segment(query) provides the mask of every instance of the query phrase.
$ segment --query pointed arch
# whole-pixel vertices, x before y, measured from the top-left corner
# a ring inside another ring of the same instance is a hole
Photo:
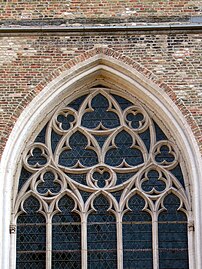
[[[200,164],[201,158],[198,146],[190,127],[182,114],[166,93],[153,82],[141,74],[135,69],[124,62],[103,54],[99,54],[93,56],[69,69],[63,72],[56,78],[51,81],[33,100],[25,109],[17,121],[10,136],[2,157],[1,168],[1,177],[3,180],[0,191],[1,202],[0,217],[2,224],[1,240],[0,240],[2,268],[9,269],[9,256],[10,240],[9,227],[11,215],[11,210],[12,196],[16,189],[15,175],[16,173],[16,165],[19,160],[27,141],[32,138],[32,134],[33,130],[40,130],[41,127],[39,123],[44,121],[44,115],[51,113],[51,108],[59,105],[61,101],[71,96],[74,91],[75,98],[82,87],[83,92],[87,88],[101,84],[107,87],[111,87],[114,91],[121,89],[133,98],[139,99],[156,115],[160,114],[162,122],[172,131],[186,164],[188,170],[192,195],[192,201],[194,213],[194,225],[195,227],[194,246],[191,251],[191,256],[193,268],[201,268],[202,260],[200,249],[202,249],[202,212],[202,202],[200,198],[202,195],[202,169]],[[158,116],[156,120],[158,123]],[[190,230],[192,228],[190,223]]]

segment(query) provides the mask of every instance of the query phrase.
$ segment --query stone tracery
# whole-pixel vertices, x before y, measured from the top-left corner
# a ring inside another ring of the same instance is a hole
[[[45,144],[36,140],[28,146],[23,156],[23,168],[32,175],[23,183],[16,198],[15,207],[16,218],[27,212],[24,206],[25,201],[33,196],[40,204],[38,212],[45,216],[49,231],[49,235],[52,239],[52,218],[61,211],[59,203],[65,194],[73,200],[74,206],[71,211],[80,216],[81,226],[81,257],[82,269],[91,268],[87,261],[86,251],[88,248],[87,244],[86,227],[90,215],[97,210],[94,203],[101,194],[109,203],[106,212],[110,213],[116,220],[116,240],[118,245],[117,254],[119,258],[117,262],[117,268],[123,268],[123,264],[129,266],[131,257],[129,252],[124,254],[125,244],[122,237],[122,222],[126,219],[125,225],[131,221],[124,217],[131,211],[130,202],[133,197],[140,197],[145,202],[139,212],[143,211],[152,217],[149,230],[153,230],[151,237],[153,236],[153,249],[148,247],[150,254],[153,258],[148,261],[147,268],[158,268],[159,261],[158,244],[158,226],[155,221],[160,213],[167,209],[164,204],[165,197],[171,193],[179,198],[180,204],[176,209],[186,213],[190,210],[188,196],[182,184],[173,171],[180,166],[180,159],[178,147],[164,135],[164,139],[158,138],[158,133],[156,125],[146,109],[138,101],[134,104],[124,98],[113,94],[113,90],[100,88],[89,89],[89,95],[77,99],[66,105],[62,104],[54,113],[46,127],[45,134]],[[51,269],[52,263],[59,264],[47,254],[46,263],[46,269]],[[75,261],[70,260],[67,268],[79,268]],[[46,253],[52,249],[51,241],[46,240]],[[137,254],[140,249],[135,242],[131,245],[135,252],[135,243]],[[106,263],[104,267],[109,269],[112,263]],[[140,269],[142,265],[140,262],[136,267]],[[102,198],[100,203],[97,207],[102,206]],[[180,253],[188,253],[186,249]],[[187,220],[183,219],[185,225]]]

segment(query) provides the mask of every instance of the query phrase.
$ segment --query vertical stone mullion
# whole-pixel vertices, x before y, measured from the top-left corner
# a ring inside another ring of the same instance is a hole
[[[81,268],[83,269],[87,269],[87,217],[85,213],[84,212],[81,216]]]
[[[50,214],[47,214],[46,232],[46,269],[51,269],[52,267],[52,223]]]
[[[15,269],[16,267],[16,240],[17,226],[15,225],[10,225],[10,247],[11,245],[10,250],[10,267],[8,268],[12,269]]]
[[[123,269],[123,243],[122,226],[122,217],[120,213],[118,213],[116,217],[117,221],[117,226],[116,224],[117,232],[117,268],[119,269]]]
[[[155,269],[159,269],[159,260],[158,243],[158,217],[157,212],[153,212],[152,219],[152,240],[153,256],[153,268]]]

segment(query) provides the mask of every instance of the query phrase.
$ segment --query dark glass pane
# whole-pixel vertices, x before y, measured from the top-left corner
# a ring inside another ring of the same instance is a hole
[[[45,252],[39,252],[39,253],[35,251],[31,253],[17,252],[16,257],[17,262],[16,265],[16,269],[45,269],[46,267],[45,263],[46,257],[46,256]]]
[[[129,269],[133,268],[138,269],[153,269],[152,250],[152,231],[151,216],[147,213],[141,210],[144,208],[145,204],[144,200],[140,196],[136,195],[129,200],[129,208],[133,211],[128,211],[123,218],[123,233],[124,265],[124,269]]]
[[[100,123],[106,128],[114,128],[120,125],[119,120],[119,119],[116,113],[109,111],[107,111],[109,107],[109,105],[108,101],[103,95],[99,94],[98,95],[94,97],[91,103],[91,105],[94,110],[93,112],[87,112],[83,115],[82,120],[82,126],[89,128],[96,128]]]
[[[20,190],[26,181],[31,177],[32,173],[31,173],[28,171],[23,167],[22,167],[20,176],[19,181],[18,191],[20,191]]]
[[[116,173],[117,179],[117,184],[115,185],[121,184],[128,180],[129,179],[134,175],[136,174],[134,173]]]
[[[53,130],[52,129],[51,136],[51,145],[53,153],[54,153],[56,148],[58,144],[58,143],[62,137],[62,136],[58,134]]]
[[[37,136],[35,140],[35,142],[37,142],[45,144],[45,137],[47,126],[47,124],[46,124],[39,134]]]
[[[164,145],[160,147],[160,153],[155,156],[155,158],[156,162],[161,163],[163,163],[165,161],[168,163],[172,163],[174,160],[174,155],[169,152],[170,151],[168,147],[169,146]]]
[[[68,107],[70,107],[78,111],[85,98],[88,96],[86,95],[84,95],[76,99],[70,103],[69,102]]]
[[[150,170],[147,174],[147,181],[144,181],[142,185],[142,189],[147,192],[151,191],[153,188],[157,191],[160,192],[164,190],[166,186],[166,184],[161,180],[160,180],[161,178],[158,171],[154,170]],[[161,176],[165,178],[163,175]],[[145,178],[145,175],[144,176]]]
[[[39,203],[37,199],[31,196],[26,200],[24,204],[24,209],[28,212],[20,215],[17,220],[17,240],[16,238],[17,243],[16,264],[16,268],[21,269],[29,268],[33,269],[36,268],[41,269],[45,268],[46,257],[45,253],[46,247],[46,222],[44,216],[36,212],[39,208]]]
[[[75,181],[83,185],[87,185],[86,180],[86,173],[84,174],[74,174],[66,173],[66,175]]]
[[[119,203],[123,190],[119,191],[113,192],[111,193],[115,198]]]
[[[105,135],[101,136],[95,135],[94,136],[98,143],[101,148],[103,146],[105,142],[108,137],[109,136],[103,136]]]
[[[173,169],[169,171],[178,179],[178,181],[183,185],[181,186],[185,187],[183,174],[181,168],[179,164]]]
[[[110,173],[107,171],[103,171],[105,172],[94,172],[92,176],[93,176],[93,179],[97,181],[97,183],[98,187],[102,188],[105,187],[106,183],[106,182],[110,177]]]
[[[115,143],[117,147],[117,148],[110,149],[106,154],[105,159],[105,163],[112,166],[116,166],[120,165],[124,159],[128,165],[135,166],[140,164],[143,163],[143,158],[142,154],[140,150],[136,148],[131,148],[132,142],[132,138],[130,134],[129,135],[126,131],[122,131],[116,136],[115,141]]]
[[[78,131],[71,136],[71,137],[69,141],[69,146],[70,144],[71,149],[65,150],[60,154],[59,160],[59,164],[67,167],[71,167],[75,165],[78,161],[79,160],[82,165],[87,166],[91,166],[97,164],[98,162],[97,154],[92,150],[88,150],[86,149],[87,143],[87,139],[83,134]]]
[[[55,178],[55,175],[50,171],[48,172],[46,172],[43,176],[43,178],[44,182],[39,183],[37,187],[37,191],[42,194],[44,194],[48,192],[48,190],[52,192],[50,193],[58,193],[60,191],[61,187],[60,183],[54,182]]]
[[[65,268],[69,268],[74,269],[81,268],[81,233],[80,216],[72,212],[74,205],[74,201],[69,197],[65,196],[61,198],[58,204],[59,208],[61,212],[54,215],[52,220],[53,224],[52,229],[52,241],[53,247],[52,245],[53,250],[52,257],[52,268],[56,269],[61,268],[61,269]]]
[[[36,165],[44,165],[48,162],[47,161],[46,157],[44,157],[41,149],[36,147],[36,148],[33,149],[33,156],[30,156],[28,159],[28,164],[33,166]]]
[[[120,106],[122,110],[124,110],[128,107],[133,105],[131,102],[120,96],[113,94],[112,95],[118,103]]]
[[[88,198],[89,198],[92,193],[85,191],[80,190],[80,193],[84,202],[86,202]]]
[[[167,140],[167,138],[163,131],[162,131],[158,125],[154,122],[153,121],[156,133],[156,141]]]
[[[106,198],[100,195],[94,201],[94,206],[97,211],[89,215],[88,220],[88,252],[88,269],[93,269],[97,268],[102,269],[117,269],[117,254],[116,247],[117,249],[116,236],[116,220],[114,216],[110,214],[107,210],[109,208],[109,204]]]
[[[144,118],[143,114],[141,113],[136,112],[138,113],[135,115],[132,113],[127,114],[126,119],[131,123],[131,127],[135,129],[139,128],[141,126],[140,123]]]
[[[141,133],[139,133],[140,138],[142,139],[149,153],[150,147],[150,142],[151,144],[150,137],[150,132],[149,127],[147,130]]]
[[[178,207],[180,206],[180,202],[178,198],[174,194],[170,194],[165,198],[164,203],[165,208],[166,207],[167,211],[162,212],[159,217],[159,251],[160,265],[160,269],[189,269],[188,260],[188,250],[187,227],[187,220],[186,216],[183,212],[177,211]]]

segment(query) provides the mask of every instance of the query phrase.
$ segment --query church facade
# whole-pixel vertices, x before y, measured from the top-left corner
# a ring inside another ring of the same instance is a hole
[[[202,167],[201,163],[202,141],[202,72],[201,57],[202,7],[200,1],[90,1],[12,1],[0,2],[0,132],[1,173],[0,196],[0,269],[50,268],[93,269],[100,268],[137,269],[202,269]]]

